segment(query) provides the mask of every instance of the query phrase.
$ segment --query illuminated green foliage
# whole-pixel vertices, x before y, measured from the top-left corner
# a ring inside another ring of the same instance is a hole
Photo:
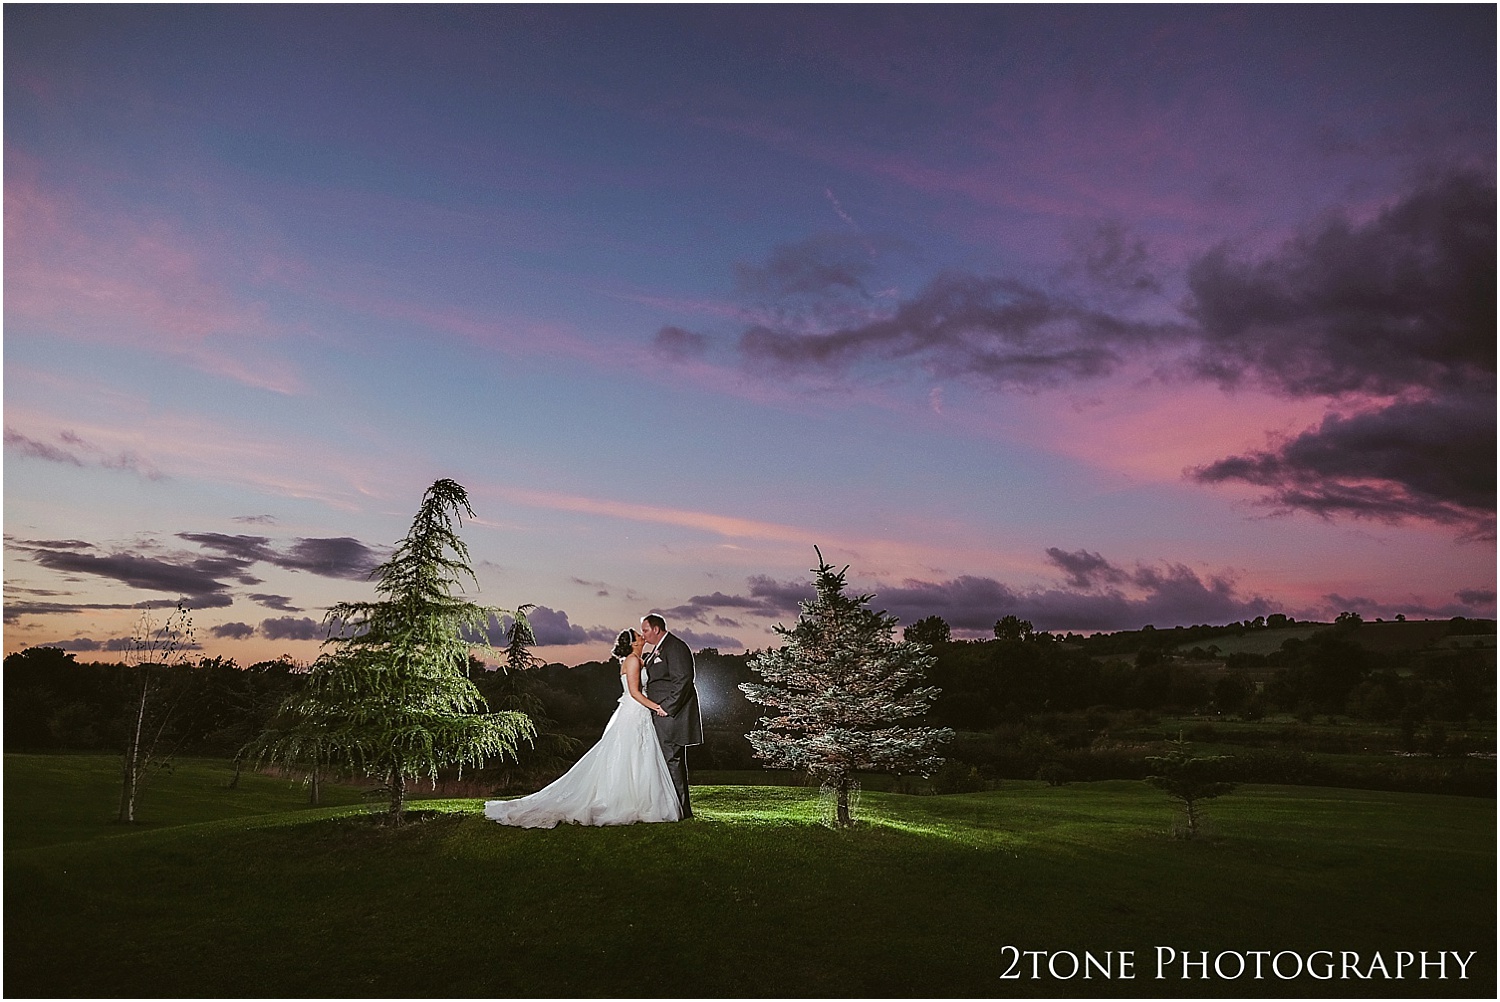
[[[466,673],[471,647],[481,645],[490,619],[506,615],[524,620],[520,613],[481,606],[454,594],[465,576],[473,579],[468,550],[456,532],[464,514],[474,517],[464,487],[444,478],[429,489],[406,537],[376,572],[378,601],[340,603],[327,612],[329,650],[312,665],[302,690],[288,700],[271,728],[247,751],[259,761],[291,763],[315,773],[324,766],[383,779],[392,823],[402,823],[407,778],[425,775],[434,779],[441,767],[456,765],[482,766],[487,758],[515,756],[520,741],[531,739],[535,728],[526,714],[515,711],[491,712]]]
[[[771,767],[803,770],[820,781],[834,795],[834,825],[845,828],[854,822],[850,796],[857,791],[855,771],[930,772],[942,764],[935,748],[954,733],[946,728],[896,726],[899,722],[928,711],[939,690],[918,685],[933,662],[925,644],[893,640],[896,618],[869,608],[870,595],[844,595],[847,569],[835,572],[818,553],[814,599],[801,603],[801,614],[794,628],[774,627],[787,643],[753,657],[748,664],[765,682],[740,684],[748,699],[776,711],[747,736],[757,756]]]

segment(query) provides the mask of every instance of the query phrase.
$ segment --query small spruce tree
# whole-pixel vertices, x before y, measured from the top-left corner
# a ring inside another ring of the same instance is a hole
[[[856,770],[930,773],[943,762],[935,753],[939,743],[953,737],[950,729],[896,725],[929,709],[940,690],[918,685],[933,661],[925,644],[894,641],[895,617],[868,608],[872,595],[845,595],[847,567],[836,573],[816,549],[819,565],[815,570],[815,598],[802,603],[798,623],[789,629],[778,624],[775,629],[787,643],[752,657],[748,666],[764,680],[739,685],[749,700],[771,708],[775,715],[759,718],[758,728],[747,735],[757,757],[774,768],[799,769],[820,780],[836,799],[835,824],[844,828],[854,823],[850,802]]]
[[[425,774],[435,780],[440,767],[484,764],[486,757],[515,756],[520,742],[531,738],[535,727],[523,712],[488,712],[485,701],[467,674],[471,646],[486,645],[482,638],[489,618],[517,613],[480,606],[453,594],[465,575],[473,580],[467,548],[456,532],[464,514],[474,517],[464,487],[444,478],[428,489],[410,530],[388,561],[375,568],[377,601],[342,603],[330,609],[325,620],[339,630],[324,643],[333,649],[316,659],[300,692],[289,698],[275,726],[248,750],[258,761],[280,761],[316,769],[323,764],[381,779],[389,802],[388,820],[399,826],[403,820],[407,779]]]
[[[1148,783],[1162,790],[1172,799],[1183,805],[1186,817],[1186,827],[1182,837],[1193,838],[1198,834],[1203,812],[1200,802],[1216,798],[1233,790],[1237,784],[1221,780],[1223,762],[1228,761],[1228,756],[1192,756],[1190,746],[1179,735],[1165,755],[1147,757],[1146,761],[1157,773],[1146,778]]]

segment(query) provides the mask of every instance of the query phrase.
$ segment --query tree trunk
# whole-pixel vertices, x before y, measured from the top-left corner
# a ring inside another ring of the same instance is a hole
[[[840,777],[837,786],[837,808],[836,823],[839,828],[852,827],[852,820],[849,807],[849,795],[850,785],[847,777]]]
[[[315,806],[320,805],[321,795],[321,763],[320,756],[315,752],[309,784],[310,788],[310,803]]]
[[[117,821],[121,823],[133,823],[135,774],[134,765],[134,746],[133,742],[127,748],[123,757],[122,786]]]
[[[389,779],[389,787],[391,798],[388,819],[394,826],[400,826],[404,820],[404,777],[398,767],[393,767]]]
[[[1195,837],[1197,832],[1197,816],[1193,799],[1185,800],[1187,815],[1187,836],[1190,838]]]
[[[136,799],[141,768],[139,762],[141,737],[149,690],[149,676],[146,668],[141,668],[141,687],[135,723],[127,739],[122,772],[122,787],[118,821],[122,823],[133,823]]]

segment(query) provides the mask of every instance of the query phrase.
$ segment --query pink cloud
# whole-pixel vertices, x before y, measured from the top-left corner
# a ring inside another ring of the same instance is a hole
[[[1181,483],[1185,469],[1243,449],[1263,446],[1268,433],[1291,433],[1319,420],[1327,407],[1321,399],[1290,400],[1250,390],[1228,393],[1208,384],[1147,381],[1138,373],[1108,380],[1079,393],[1015,397],[989,423],[993,431],[1029,445],[1078,460],[1098,468],[1158,482]]]
[[[260,433],[204,415],[168,409],[109,387],[98,387],[101,410],[111,416],[82,417],[75,409],[65,416],[44,407],[7,403],[6,418],[15,439],[12,447],[33,458],[64,462],[70,454],[82,464],[136,471],[149,478],[184,478],[251,489],[267,494],[318,501],[344,513],[364,510],[371,498],[393,496],[407,485],[383,480],[386,471],[406,467],[394,456],[370,450],[351,459],[327,449],[314,440]],[[90,394],[93,383],[73,384],[64,400]],[[26,449],[26,442],[55,446],[60,454],[40,457],[36,448]],[[56,378],[46,381],[55,386],[66,385]],[[9,376],[30,377],[24,370]]]
[[[686,567],[698,563],[716,567],[739,566],[754,572],[767,566],[798,566],[811,559],[816,545],[830,561],[857,563],[865,576],[888,579],[948,573],[945,568],[997,568],[1010,573],[1030,573],[1039,566],[1034,554],[976,544],[971,526],[940,523],[924,516],[888,516],[872,535],[842,524],[821,527],[782,524],[733,515],[494,484],[482,484],[470,490],[473,496],[511,505],[632,522],[660,525],[718,537],[700,542],[675,540],[672,560]]]

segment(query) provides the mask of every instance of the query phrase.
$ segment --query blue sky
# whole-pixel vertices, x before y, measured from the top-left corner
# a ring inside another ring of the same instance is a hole
[[[1301,617],[1494,615],[1494,312],[1495,16],[1492,7],[1251,7],[8,7],[5,12],[5,650],[48,643],[107,658],[147,607],[187,599],[205,650],[248,662],[285,653],[314,657],[323,608],[370,593],[363,574],[403,534],[427,484],[447,476],[469,488],[479,518],[466,529],[485,603],[538,605],[544,655],[571,663],[604,655],[608,637],[653,609],[698,646],[765,647],[806,588],[816,546],[904,622],[936,612],[971,637],[1013,611],[1058,632],[1228,621],[1278,611]]]

